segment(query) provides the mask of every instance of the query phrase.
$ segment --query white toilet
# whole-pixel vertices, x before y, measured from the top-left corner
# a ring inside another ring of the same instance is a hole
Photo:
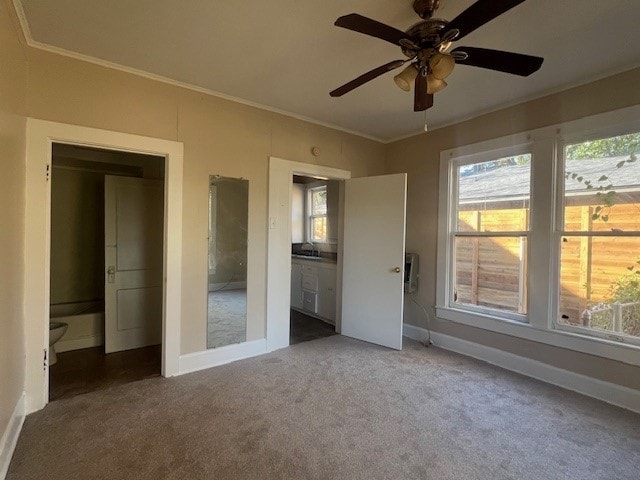
[[[57,361],[57,356],[55,351],[54,344],[59,341],[66,332],[68,327],[68,324],[60,322],[50,322],[49,341],[49,366],[54,365]]]

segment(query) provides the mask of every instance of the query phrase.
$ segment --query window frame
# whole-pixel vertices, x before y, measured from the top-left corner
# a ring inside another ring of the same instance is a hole
[[[560,276],[562,237],[633,237],[640,238],[640,230],[633,231],[611,232],[604,231],[600,232],[570,231],[564,230],[565,216],[565,155],[567,146],[596,140],[600,140],[622,135],[640,133],[640,121],[620,124],[606,125],[586,131],[578,131],[568,132],[558,139],[556,154],[557,158],[556,167],[556,181],[555,224],[553,242],[557,250],[556,253],[558,265],[557,276],[554,287],[556,292],[554,308],[555,316],[550,319],[553,329],[560,331],[569,332],[613,341],[618,344],[626,344],[640,346],[640,337],[637,337],[567,324],[560,321],[560,291],[561,285]]]
[[[449,308],[503,318],[523,323],[528,323],[529,299],[529,294],[526,299],[526,314],[511,312],[494,308],[468,304],[456,303],[455,298],[455,244],[456,238],[481,238],[504,237],[510,238],[523,237],[527,238],[527,253],[526,264],[530,266],[530,245],[531,222],[529,217],[529,230],[514,231],[484,232],[461,232],[457,231],[459,199],[459,193],[458,189],[460,176],[456,173],[463,167],[468,165],[477,164],[520,155],[531,155],[531,161],[529,185],[529,201],[531,205],[531,179],[533,172],[534,159],[530,142],[525,144],[510,146],[498,149],[459,156],[452,156],[449,161],[450,177],[450,198],[448,215],[451,220],[448,225],[448,254],[449,281],[447,292],[447,304]],[[529,282],[528,270],[524,280],[528,291]]]
[[[305,224],[306,222],[305,233],[306,241],[315,244],[324,244],[328,243],[328,212],[321,214],[313,214],[313,202],[312,197],[314,192],[324,190],[326,196],[327,188],[327,184],[324,182],[314,182],[306,185],[306,192],[305,201],[306,205],[305,214]],[[327,229],[325,239],[323,240],[313,240],[313,220],[317,218],[324,218]]]
[[[438,220],[436,295],[435,311],[437,318],[553,346],[585,353],[640,366],[640,345],[614,340],[571,328],[556,328],[560,287],[560,244],[562,231],[558,228],[563,217],[561,212],[563,191],[564,167],[560,153],[566,144],[597,138],[611,137],[640,131],[640,104],[567,122],[442,151],[440,157]],[[469,159],[469,163],[508,156],[519,148],[529,145],[532,156],[529,238],[528,249],[529,261],[528,322],[523,322],[488,312],[470,311],[451,306],[449,302],[451,280],[451,245],[448,234],[456,218],[451,213],[451,205],[457,197],[451,193],[454,177],[452,159]],[[531,261],[542,258],[549,261]]]

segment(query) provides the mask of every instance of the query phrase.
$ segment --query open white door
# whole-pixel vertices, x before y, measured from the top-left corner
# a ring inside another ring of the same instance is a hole
[[[405,235],[406,215],[406,173],[350,179],[345,181],[343,259],[342,334],[372,343],[400,350],[402,346]]]
[[[163,261],[163,181],[127,177],[105,176],[105,352],[108,353],[159,344],[162,340],[162,283]]]

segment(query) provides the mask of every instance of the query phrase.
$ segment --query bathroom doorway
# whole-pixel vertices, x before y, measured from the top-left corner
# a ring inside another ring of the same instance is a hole
[[[56,143],[52,143],[51,171],[50,292],[49,401],[57,400],[120,384],[160,375],[162,351],[164,182],[165,157]]]
[[[163,276],[162,343],[162,377],[170,377],[180,374],[182,238],[182,210],[184,147],[182,143],[168,140],[31,118],[27,118],[26,148],[25,241],[25,265],[24,288],[29,294],[24,303],[26,363],[25,394],[25,412],[29,414],[45,407],[48,402],[49,392],[50,285],[51,187],[50,177],[51,173],[52,147],[54,143],[94,147],[109,151],[133,152],[152,155],[164,158],[165,177],[164,188]]]

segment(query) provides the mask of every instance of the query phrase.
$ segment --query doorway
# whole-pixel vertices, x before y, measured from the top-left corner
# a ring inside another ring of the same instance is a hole
[[[162,361],[161,374],[166,377],[177,375],[180,371],[181,252],[182,248],[182,195],[183,145],[178,142],[27,118],[26,156],[25,249],[25,291],[30,292],[24,303],[26,350],[25,413],[29,414],[42,408],[47,404],[49,395],[49,360],[50,254],[52,146],[56,143],[159,156],[164,158],[165,178],[164,182],[163,261],[164,266],[162,288]]]
[[[65,398],[111,386],[160,375],[161,370],[163,237],[164,204],[163,199],[164,157],[55,143],[52,147],[51,182],[49,401]]]
[[[267,306],[267,350],[271,351],[288,346],[290,339],[292,213],[291,202],[294,175],[310,176],[315,178],[340,180],[342,204],[339,209],[339,232],[336,271],[336,329],[340,334],[398,350],[402,349],[404,278],[407,180],[406,173],[350,179],[350,172],[329,167],[300,163],[271,157],[269,167]]]
[[[292,196],[294,175],[328,179],[343,180],[352,177],[349,171],[317,165],[307,164],[271,157],[269,165],[269,216],[267,293],[267,350],[271,351],[290,346],[291,302],[292,220],[291,200]],[[342,261],[340,252],[337,252],[336,273],[336,331],[340,332],[341,320],[341,293]],[[340,209],[338,223],[342,222]],[[338,246],[341,243],[339,230]]]
[[[325,179],[301,175],[293,175],[292,181],[291,212],[291,278],[290,345],[321,338],[336,334],[336,311],[337,259],[339,231],[340,184],[338,180]]]

